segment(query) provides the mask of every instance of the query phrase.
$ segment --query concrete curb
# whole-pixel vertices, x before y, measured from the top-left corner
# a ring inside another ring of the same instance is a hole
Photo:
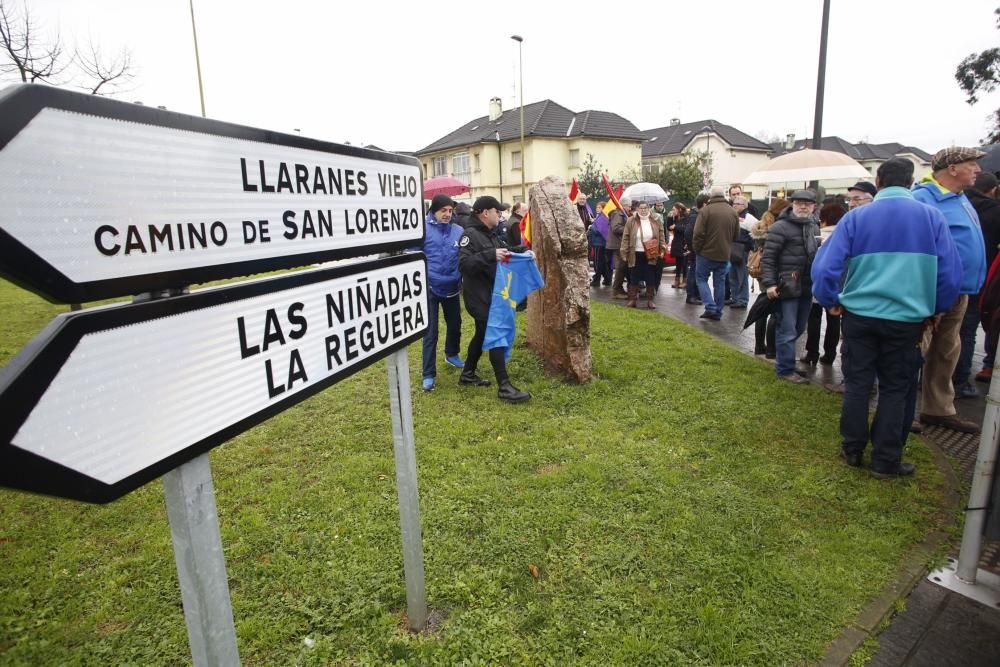
[[[948,540],[947,529],[956,523],[961,504],[961,483],[946,455],[933,440],[924,436],[923,440],[931,451],[935,466],[943,473],[945,486],[943,504],[933,516],[931,523],[937,527],[928,534],[922,542],[914,545],[904,558],[896,578],[885,585],[875,598],[862,610],[855,621],[849,626],[828,646],[823,658],[817,664],[823,667],[839,667],[848,664],[851,657],[870,637],[877,636],[883,629],[883,622],[894,614],[896,602],[907,597],[928,572],[928,563]]]

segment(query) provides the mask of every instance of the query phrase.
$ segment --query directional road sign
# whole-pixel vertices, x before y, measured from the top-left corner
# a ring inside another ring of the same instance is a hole
[[[261,130],[38,85],[19,85],[0,92],[0,274],[54,301],[73,303],[114,297],[421,245],[424,234],[421,165],[415,158]]]
[[[94,502],[111,501],[421,337],[427,328],[426,259],[421,252],[331,268],[322,268],[198,291],[184,296],[142,303],[101,307],[60,315],[0,371],[0,485]]]

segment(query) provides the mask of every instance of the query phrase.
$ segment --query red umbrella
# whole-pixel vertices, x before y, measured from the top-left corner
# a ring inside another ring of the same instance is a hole
[[[443,194],[449,196],[453,196],[465,193],[470,191],[470,186],[455,178],[447,176],[437,176],[424,182],[423,187],[424,195],[424,199],[430,199],[439,194]]]

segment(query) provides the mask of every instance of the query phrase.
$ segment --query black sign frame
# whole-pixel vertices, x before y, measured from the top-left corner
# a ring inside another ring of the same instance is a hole
[[[422,252],[401,254],[376,260],[294,273],[277,277],[195,292],[187,295],[139,303],[108,306],[96,309],[70,312],[59,315],[0,371],[0,403],[5,407],[0,413],[0,486],[94,503],[108,503],[157,478],[169,471],[380,360],[424,336],[426,329],[411,333],[380,352],[273,403],[267,407],[113,484],[105,483],[13,445],[12,440],[84,335],[321,282],[421,260],[426,277],[426,256]]]
[[[221,279],[240,277],[312,264],[422,246],[426,232],[422,209],[420,213],[421,238],[219,264],[77,283],[28,248],[5,230],[0,229],[0,275],[54,303],[80,303],[132,295],[150,291],[181,287]],[[20,84],[0,91],[0,152],[44,109],[50,108],[110,119],[301,149],[413,166],[422,172],[421,162],[414,157],[344,145],[219,121],[40,85]],[[420,196],[423,201],[423,184],[420,180]]]

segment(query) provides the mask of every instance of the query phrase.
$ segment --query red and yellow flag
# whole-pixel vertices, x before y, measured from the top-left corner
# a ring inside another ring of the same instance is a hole
[[[531,247],[531,240],[532,232],[531,227],[530,210],[525,214],[520,223],[520,226],[522,243],[529,248]]]
[[[623,213],[628,214],[628,211],[625,211],[620,202],[619,199],[623,191],[623,187],[619,186],[618,190],[613,190],[607,178],[602,173],[602,178],[610,199],[609,203],[613,203],[614,207],[622,211]]]
[[[576,199],[579,194],[580,190],[576,179],[574,177],[572,184],[569,194],[569,198],[572,203],[576,203]]]

